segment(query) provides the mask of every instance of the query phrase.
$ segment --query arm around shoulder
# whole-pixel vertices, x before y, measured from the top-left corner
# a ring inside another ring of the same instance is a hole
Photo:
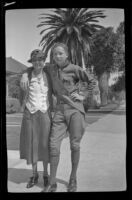
[[[29,82],[28,75],[32,70],[34,68],[31,67],[29,68],[23,72],[20,82],[20,85],[23,90],[27,90],[28,86],[29,86]]]

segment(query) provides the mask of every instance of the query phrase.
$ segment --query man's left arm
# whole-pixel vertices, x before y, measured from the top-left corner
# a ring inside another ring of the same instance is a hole
[[[76,71],[76,73],[80,81],[81,80],[83,82],[87,82],[88,86],[88,90],[92,90],[91,91],[95,88],[96,84],[96,82],[94,78],[80,67],[77,66]]]

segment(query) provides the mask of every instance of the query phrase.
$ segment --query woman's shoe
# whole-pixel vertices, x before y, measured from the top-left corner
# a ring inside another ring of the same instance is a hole
[[[48,175],[44,175],[43,177],[44,181],[44,187],[47,187],[49,184],[49,176]]]
[[[30,179],[28,183],[27,184],[27,188],[30,188],[37,184],[38,182],[39,175],[37,174],[34,176],[30,177]]]

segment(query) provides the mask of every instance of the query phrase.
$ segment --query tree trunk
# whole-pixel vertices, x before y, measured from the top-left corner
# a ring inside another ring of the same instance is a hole
[[[108,72],[104,72],[104,73],[100,75],[99,80],[99,86],[100,92],[101,102],[101,106],[104,106],[108,104],[108,90],[109,86],[108,85],[109,73]]]
[[[82,67],[85,71],[86,69],[84,59],[83,52],[82,54]]]

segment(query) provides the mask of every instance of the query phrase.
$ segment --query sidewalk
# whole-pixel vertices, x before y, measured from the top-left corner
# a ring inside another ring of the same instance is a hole
[[[117,103],[110,103],[105,106],[103,106],[98,109],[90,109],[87,111],[91,113],[92,112],[110,112],[115,109],[117,109],[120,105]]]
[[[81,155],[79,167],[78,172],[78,192],[82,191],[86,192],[101,191],[121,191],[126,189],[125,159],[126,149],[126,132],[125,115],[113,114],[111,111],[111,113],[100,119],[95,123],[87,127],[83,138],[81,144]],[[32,175],[31,166],[27,166],[25,161],[19,159],[19,151],[8,151],[8,168],[9,166],[8,175],[8,192],[39,192],[43,189],[42,168],[42,164],[40,161],[38,164],[38,168],[40,176],[39,183],[31,189],[27,189],[26,185],[28,178]],[[69,139],[67,138],[63,140],[61,148],[61,156],[59,165],[58,169],[57,178],[58,187],[57,192],[66,192],[66,188],[69,179],[71,166],[70,157],[70,152]],[[121,105],[119,109],[122,109]]]

